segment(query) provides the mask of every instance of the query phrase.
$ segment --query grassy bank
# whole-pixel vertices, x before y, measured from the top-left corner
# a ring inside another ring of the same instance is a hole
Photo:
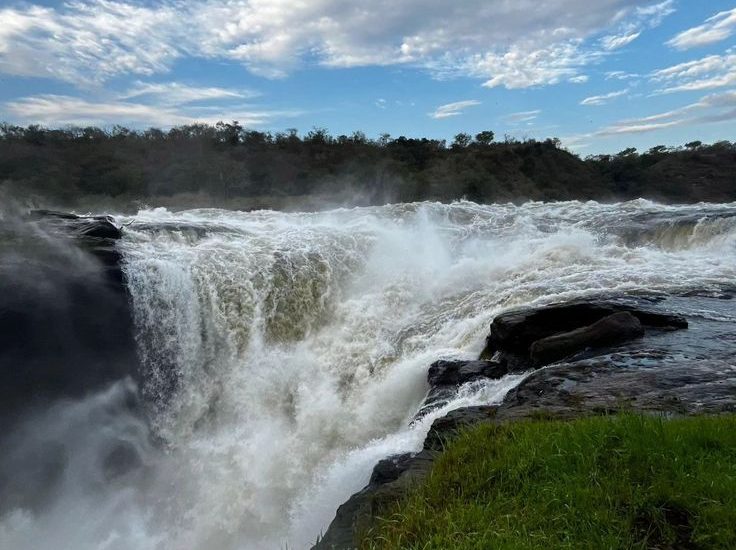
[[[736,416],[667,419],[633,416],[584,418],[570,422],[537,420],[500,426],[485,424],[464,432],[449,444],[425,482],[384,515],[363,539],[363,548],[469,549],[576,548],[604,549],[625,548],[736,548]]]

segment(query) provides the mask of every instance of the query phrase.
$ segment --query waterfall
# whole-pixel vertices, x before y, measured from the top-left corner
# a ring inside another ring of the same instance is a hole
[[[732,287],[736,269],[736,205],[665,206],[639,200],[616,204],[582,202],[480,205],[469,202],[400,204],[309,213],[245,212],[205,209],[176,212],[156,208],[117,218],[127,226],[120,246],[133,311],[142,373],[140,387],[156,445],[136,442],[143,457],[140,473],[90,494],[61,493],[46,511],[13,510],[0,519],[0,546],[24,548],[66,545],[50,536],[57,522],[73,522],[82,509],[96,526],[85,540],[71,539],[75,548],[308,548],[333,517],[337,506],[367,482],[373,463],[390,454],[418,450],[433,420],[455,407],[498,402],[522,378],[518,375],[461,389],[456,400],[412,425],[410,421],[426,394],[426,367],[438,358],[477,358],[493,315],[510,308],[605,293],[628,292],[676,293]]]

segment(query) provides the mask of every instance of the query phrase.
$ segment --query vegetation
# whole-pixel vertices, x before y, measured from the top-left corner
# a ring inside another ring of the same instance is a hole
[[[623,548],[689,549],[736,548],[736,416],[696,417],[666,420],[660,417],[627,415],[562,421],[536,420],[497,426],[487,423],[462,433],[448,445],[425,482],[384,514],[364,537],[363,548],[462,549],[498,549],[565,548],[614,549]]]
[[[237,202],[238,207],[277,206],[287,200],[315,196],[338,202],[372,204],[398,201],[470,199],[479,202],[538,200],[651,198],[666,201],[725,201],[736,200],[736,144],[726,141],[707,146],[695,141],[682,148],[655,147],[642,155],[629,148],[616,155],[604,155],[582,159],[561,148],[558,140],[496,141],[492,130],[472,136],[459,133],[449,145],[443,140],[383,136],[373,141],[360,132],[336,137],[317,127],[302,137],[293,129],[273,134],[249,130],[235,122],[212,125],[197,124],[164,131],[156,129],[137,131],[117,126],[108,131],[93,127],[57,129],[0,125],[0,186],[20,197],[43,197],[56,204],[73,206],[84,197],[109,197],[121,203],[145,202],[165,204],[175,197],[199,206]]]

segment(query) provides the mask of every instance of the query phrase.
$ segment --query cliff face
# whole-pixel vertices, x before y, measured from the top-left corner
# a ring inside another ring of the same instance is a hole
[[[482,422],[504,423],[526,418],[550,417],[562,419],[624,411],[679,415],[736,411],[736,371],[733,366],[733,343],[736,339],[736,326],[729,313],[733,307],[731,294],[670,297],[621,297],[570,303],[508,312],[494,318],[482,360],[476,361],[439,361],[430,367],[428,379],[431,388],[419,414],[423,414],[465,383],[484,377],[498,378],[508,372],[528,372],[526,378],[497,406],[480,406],[458,409],[434,422],[419,453],[390,457],[376,465],[370,484],[343,504],[316,549],[348,549],[357,547],[359,534],[370,526],[373,518],[388,504],[401,498],[412,484],[422,481],[446,441],[460,428]]]
[[[128,376],[136,377],[137,363],[131,316],[115,244],[121,232],[108,217],[82,217],[38,210],[23,220],[5,220],[2,224],[2,239],[0,243],[0,359],[0,417],[4,423],[13,423],[26,409],[61,398],[79,396]]]

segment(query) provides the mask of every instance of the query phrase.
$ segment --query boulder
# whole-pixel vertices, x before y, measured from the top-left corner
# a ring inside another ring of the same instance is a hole
[[[613,345],[643,336],[644,330],[638,318],[628,311],[621,311],[603,318],[590,325],[566,332],[558,333],[536,341],[530,346],[530,357],[534,365],[547,364],[571,355],[582,350]]]
[[[687,328],[688,324],[686,319],[680,315],[651,310],[639,303],[627,301],[618,302],[612,301],[581,300],[572,302],[505,312],[495,317],[492,321],[486,347],[481,356],[489,357],[499,351],[519,354],[523,356],[528,355],[530,346],[536,341],[559,333],[571,331],[594,323],[617,312],[627,311],[633,315],[646,327],[669,330]]]

